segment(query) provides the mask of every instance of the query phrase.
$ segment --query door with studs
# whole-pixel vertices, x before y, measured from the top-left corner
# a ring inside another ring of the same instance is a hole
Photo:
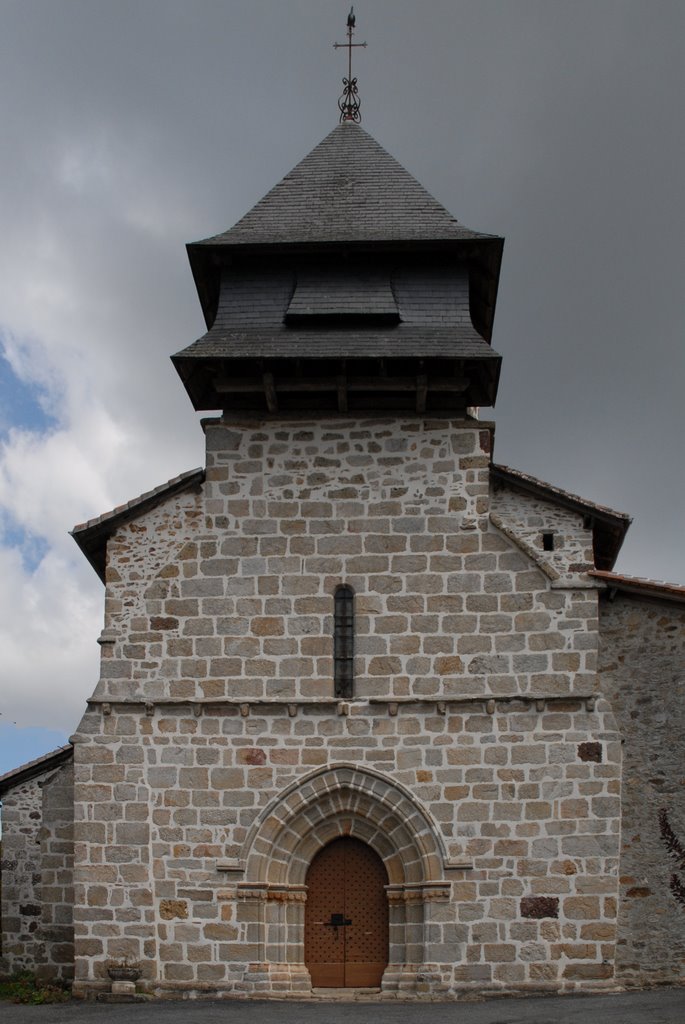
[[[322,848],[312,861],[307,874],[307,900],[305,910],[305,961],[311,975],[313,987],[378,987],[388,961],[388,905],[385,887],[388,883],[387,873],[380,857],[367,844],[351,837],[341,837]]]

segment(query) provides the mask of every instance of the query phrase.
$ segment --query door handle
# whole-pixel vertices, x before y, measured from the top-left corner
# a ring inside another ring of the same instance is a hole
[[[338,939],[338,928],[347,926],[352,924],[351,919],[345,918],[344,914],[340,913],[332,913],[329,921],[323,922],[324,926],[334,928],[334,937]]]

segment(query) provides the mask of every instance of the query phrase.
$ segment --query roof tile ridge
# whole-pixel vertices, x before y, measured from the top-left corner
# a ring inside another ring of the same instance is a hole
[[[685,585],[667,581],[659,580],[647,577],[643,577],[606,570],[592,569],[588,574],[609,582],[623,582],[629,585],[644,586],[652,588],[656,588],[677,593],[685,596]]]
[[[196,476],[204,474],[204,467],[197,467],[193,469],[180,474],[124,503],[113,508],[76,526],[70,531],[72,536],[76,534],[104,523],[126,512],[137,508],[142,504],[174,488],[178,485]]]
[[[0,775],[0,785],[13,777],[38,766],[51,760],[67,753],[73,751],[73,744],[69,743],[54,749],[39,757],[26,762]]]
[[[620,519],[628,524],[632,522],[632,517],[627,513],[621,512],[609,506],[598,503],[543,480],[539,478],[501,463],[492,462],[491,468],[496,471],[501,471],[524,483],[543,488],[552,493],[609,515]]]

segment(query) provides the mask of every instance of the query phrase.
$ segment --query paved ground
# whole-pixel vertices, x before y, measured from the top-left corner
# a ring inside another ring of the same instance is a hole
[[[416,1024],[580,1024],[685,1024],[685,988],[602,996],[577,996],[489,1000],[481,1002],[435,1003],[344,1003],[277,1001],[249,1002],[227,1000],[167,1002],[127,1005],[109,1005],[78,1002],[45,1006],[17,1006],[4,1002],[0,1004],[0,1021],[4,1024],[158,1024]]]

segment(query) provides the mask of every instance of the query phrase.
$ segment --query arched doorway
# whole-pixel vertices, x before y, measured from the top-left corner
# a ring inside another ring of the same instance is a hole
[[[320,850],[313,859],[306,876],[307,896],[305,911],[305,962],[311,976],[313,987],[379,987],[388,961],[388,904],[385,887],[389,883],[383,860],[365,842],[346,836],[334,840]]]
[[[259,986],[259,991],[309,992],[312,982],[305,952],[305,925],[308,872],[319,851],[345,836],[357,840],[377,853],[387,874],[387,901],[389,917],[388,965],[381,980],[384,992],[414,992],[419,974],[436,961],[431,938],[442,930],[431,928],[432,921],[443,922],[443,903],[451,901],[451,883],[443,878],[446,853],[438,827],[408,790],[382,773],[350,764],[329,764],[290,784],[265,807],[244,843],[244,880],[238,882],[236,920],[255,936],[254,959],[246,968],[245,981]],[[323,921],[343,908],[330,907],[312,920]]]

